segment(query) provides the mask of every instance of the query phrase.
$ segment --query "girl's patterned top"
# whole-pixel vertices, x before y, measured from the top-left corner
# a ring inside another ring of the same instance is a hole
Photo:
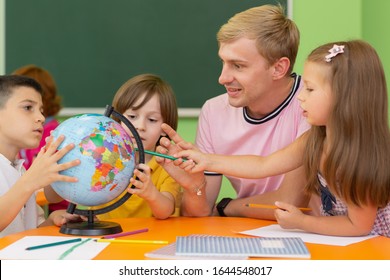
[[[320,173],[317,174],[320,187],[321,199],[322,203],[321,208],[321,215],[326,216],[346,216],[348,212],[347,206],[342,200],[330,193],[327,183]],[[378,208],[376,218],[372,230],[370,234],[376,235],[380,235],[390,237],[390,202],[383,208]]]

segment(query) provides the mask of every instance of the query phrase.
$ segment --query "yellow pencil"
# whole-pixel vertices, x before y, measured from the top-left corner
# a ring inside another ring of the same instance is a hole
[[[274,205],[257,204],[244,204],[244,206],[253,208],[257,208],[272,209],[277,209],[280,208]],[[311,208],[299,208],[301,207],[297,208],[302,211],[311,211]]]
[[[126,240],[120,239],[122,240],[114,239],[97,239],[94,241],[100,242],[119,243],[138,244],[168,244],[168,241],[158,240],[138,240],[132,239]]]

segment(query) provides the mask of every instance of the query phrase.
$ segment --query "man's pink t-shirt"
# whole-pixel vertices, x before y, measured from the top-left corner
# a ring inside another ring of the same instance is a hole
[[[272,153],[287,146],[291,143],[303,133],[311,127],[302,114],[302,110],[296,97],[298,92],[301,87],[301,77],[293,74],[295,80],[294,85],[287,99],[277,108],[273,112],[261,119],[253,119],[246,114],[245,108],[236,108],[229,105],[227,94],[223,94],[209,100],[203,105],[200,115],[196,139],[196,143],[200,150],[207,153],[230,155],[241,155],[250,154],[266,156]],[[244,179],[227,176],[237,193],[238,198],[251,196],[263,193],[277,189],[280,185],[283,179],[284,175],[280,175],[261,179]],[[220,175],[215,173],[205,172],[208,175]]]

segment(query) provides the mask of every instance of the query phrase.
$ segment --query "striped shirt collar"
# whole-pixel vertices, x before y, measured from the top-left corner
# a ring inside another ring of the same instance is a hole
[[[287,106],[288,106],[298,90],[300,85],[301,76],[298,75],[292,72],[291,77],[294,78],[294,82],[290,92],[286,99],[273,111],[267,115],[259,119],[256,119],[249,116],[246,107],[243,108],[243,114],[244,118],[248,123],[255,124],[261,124],[266,122],[270,120],[279,115],[282,110]]]

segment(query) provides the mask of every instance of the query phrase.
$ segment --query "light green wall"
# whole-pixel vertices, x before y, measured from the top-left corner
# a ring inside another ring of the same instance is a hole
[[[179,119],[178,132],[183,139],[190,142],[194,142],[195,140],[197,125],[197,117],[189,118],[191,117],[187,117],[185,118],[181,118]]]
[[[302,73],[303,63],[305,59],[312,49],[324,43],[339,40],[362,39],[367,41],[376,49],[383,64],[387,80],[387,84],[389,89],[390,73],[390,38],[389,34],[390,22],[390,1],[385,0],[293,0],[293,18],[300,30],[301,34],[301,41],[297,61],[295,67],[296,73]]]
[[[322,44],[333,41],[341,40],[358,39],[362,39],[362,19],[361,15],[362,7],[361,0],[293,0],[293,19],[299,28],[301,37],[299,51],[295,69],[296,73],[302,73],[303,63],[308,54],[316,47]]]
[[[386,0],[362,0],[362,9],[363,13],[362,18],[363,25],[362,26],[362,32],[363,38],[372,44],[376,49],[381,59],[385,69],[388,87],[389,89],[390,75],[390,38],[389,34],[390,22],[390,1]]]

